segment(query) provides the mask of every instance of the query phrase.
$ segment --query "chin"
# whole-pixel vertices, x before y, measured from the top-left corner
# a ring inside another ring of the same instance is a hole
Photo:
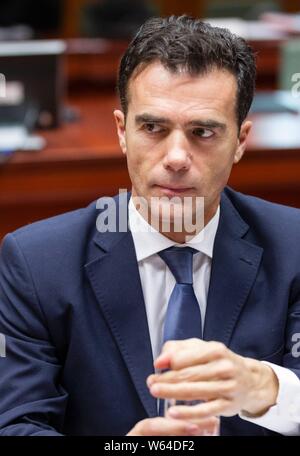
[[[203,227],[204,223],[204,201],[201,197],[196,205],[194,198],[192,199],[188,198],[187,201],[179,198],[177,204],[174,201],[174,197],[172,202],[166,198],[164,198],[159,201],[151,204],[151,224],[155,226],[155,228],[163,232],[169,232],[172,225],[174,231],[179,232],[187,231],[188,232],[194,232],[195,226],[199,227]]]

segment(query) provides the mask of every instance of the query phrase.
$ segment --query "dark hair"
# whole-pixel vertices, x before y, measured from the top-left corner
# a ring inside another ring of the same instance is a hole
[[[251,48],[244,39],[233,34],[229,30],[212,26],[197,19],[185,15],[180,17],[174,16],[163,18],[154,17],[145,22],[129,45],[120,62],[117,86],[119,93],[122,108],[126,117],[128,108],[128,87],[129,81],[135,70],[137,71],[154,61],[158,61],[170,71],[175,73],[183,68],[191,75],[203,74],[214,68],[225,69],[235,75],[237,82],[237,119],[239,127],[246,117],[250,108],[254,95],[256,71],[255,58]]]

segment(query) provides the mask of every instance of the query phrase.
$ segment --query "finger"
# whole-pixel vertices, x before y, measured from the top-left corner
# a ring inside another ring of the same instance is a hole
[[[200,342],[200,344],[205,344],[206,342],[201,339],[195,338],[188,338],[190,339],[178,340],[169,340],[164,343],[162,349],[162,354],[175,352],[181,349],[189,348],[192,345],[196,343]]]
[[[169,353],[163,353],[165,354],[161,354],[154,362],[154,365],[155,369],[170,369],[171,365],[171,354]]]
[[[167,436],[177,436],[198,435],[200,431],[198,424],[190,423],[185,421],[177,420],[169,418],[154,418],[152,419],[147,419],[140,422],[126,435],[131,436],[158,436],[162,435]]]
[[[214,400],[191,406],[173,406],[169,408],[167,412],[167,416],[171,418],[184,420],[188,420],[195,423],[195,420],[204,419],[210,416],[218,416],[223,415],[230,406],[231,402],[227,399],[222,398]]]
[[[189,339],[190,343],[185,345],[178,346],[177,351],[172,344],[170,351],[167,351],[157,358],[154,364],[159,369],[168,367],[172,370],[178,370],[197,365],[206,364],[212,361],[220,359],[232,359],[231,353],[224,344],[217,342],[206,342],[195,339]]]
[[[216,433],[219,429],[220,425],[220,418],[216,417],[217,416],[212,416],[204,418],[200,418],[196,416],[197,417],[190,417],[188,420],[189,422],[197,425],[198,427],[198,434],[196,435],[208,435]],[[171,418],[172,420],[172,418],[169,414],[169,412],[167,412],[166,417]]]
[[[200,339],[193,338],[191,339],[180,340],[174,341],[168,341],[163,345],[162,352],[159,356],[154,363],[154,367],[158,369],[163,369],[170,368],[170,362],[172,355],[176,353],[180,350],[184,350],[195,346],[195,344],[198,344],[198,348],[199,350],[199,345],[208,343]]]
[[[148,377],[147,382],[148,387],[155,383],[175,383],[187,381],[191,382],[200,381],[209,381],[221,379],[229,379],[233,377],[235,373],[235,368],[234,363],[230,360],[217,360],[204,365],[199,365],[186,368],[176,371],[171,370],[164,373],[158,374],[154,374]]]
[[[235,380],[219,380],[221,381],[198,382],[167,383],[155,383],[150,386],[150,392],[154,397],[161,398],[173,398],[179,400],[209,400],[221,397],[230,397],[236,392],[236,384]]]

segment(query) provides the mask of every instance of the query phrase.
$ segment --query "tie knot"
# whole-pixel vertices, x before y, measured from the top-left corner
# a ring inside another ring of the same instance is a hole
[[[165,262],[171,271],[175,278],[177,283],[186,284],[193,284],[193,254],[197,252],[195,249],[188,247],[171,247],[158,253]]]

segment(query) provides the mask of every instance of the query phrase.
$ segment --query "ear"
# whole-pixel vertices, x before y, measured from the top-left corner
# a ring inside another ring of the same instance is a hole
[[[120,110],[115,110],[113,114],[115,119],[119,141],[119,143],[123,153],[126,154],[127,150],[126,144],[126,140],[125,121],[125,117],[124,113]]]
[[[252,126],[252,122],[250,121],[244,121],[241,126],[239,134],[238,143],[237,149],[236,149],[234,157],[234,162],[235,164],[239,162],[244,154],[246,147],[246,142],[250,131]]]

